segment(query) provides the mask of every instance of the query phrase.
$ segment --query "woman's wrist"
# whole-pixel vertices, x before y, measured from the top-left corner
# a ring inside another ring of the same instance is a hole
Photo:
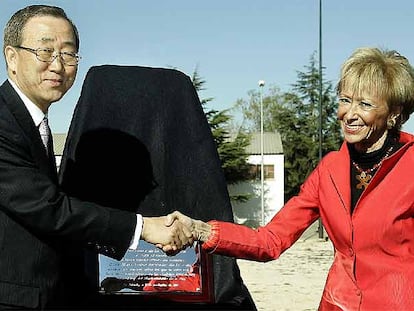
[[[193,226],[194,234],[197,240],[198,240],[201,242],[206,242],[209,238],[211,234],[211,225],[208,223],[198,220],[193,220]]]
[[[214,252],[216,248],[219,241],[220,233],[220,229],[219,222],[215,220],[212,220],[207,223],[209,226],[209,234],[208,239],[206,239],[202,245],[203,250],[210,252]]]

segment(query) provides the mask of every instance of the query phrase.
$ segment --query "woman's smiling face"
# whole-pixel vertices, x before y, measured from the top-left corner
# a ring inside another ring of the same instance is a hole
[[[339,102],[337,115],[341,125],[345,141],[349,143],[354,144],[356,149],[360,152],[371,152],[381,148],[387,135],[387,122],[392,116],[386,101],[372,93],[366,91],[355,95],[353,91],[345,89],[339,93]]]

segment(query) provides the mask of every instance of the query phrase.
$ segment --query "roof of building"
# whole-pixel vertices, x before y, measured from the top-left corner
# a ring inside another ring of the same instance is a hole
[[[263,154],[283,154],[283,147],[280,135],[278,132],[263,132]],[[256,132],[251,134],[251,140],[250,144],[246,149],[246,153],[250,155],[256,155],[261,154],[261,132]],[[63,154],[67,133],[53,133],[54,152],[58,156]]]
[[[263,132],[263,154],[283,154],[283,147],[281,138],[279,132]],[[256,132],[251,134],[251,140],[250,144],[246,149],[246,153],[250,155],[256,155],[261,154],[261,132]]]

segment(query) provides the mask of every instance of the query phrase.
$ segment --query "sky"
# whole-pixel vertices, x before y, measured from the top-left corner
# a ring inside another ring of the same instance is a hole
[[[248,91],[258,89],[258,80],[264,80],[263,94],[272,86],[277,86],[283,91],[289,91],[296,80],[298,71],[304,71],[312,54],[319,51],[319,0],[213,0],[205,1],[183,0],[50,0],[38,1],[16,0],[0,0],[0,24],[2,28],[15,11],[30,4],[47,4],[61,6],[79,29],[81,42],[80,53],[82,57],[75,84],[62,100],[52,105],[49,112],[50,125],[54,133],[63,133],[68,131],[73,111],[80,94],[83,80],[90,67],[106,64],[175,68],[190,76],[197,67],[201,78],[206,80],[206,90],[199,94],[201,98],[214,97],[208,108],[219,110],[231,108],[238,99],[247,97]],[[325,68],[325,79],[336,83],[341,65],[357,47],[370,46],[397,50],[414,64],[414,0],[346,0],[322,0],[322,64]],[[4,62],[0,62],[0,82],[7,78]],[[402,128],[414,134],[414,117]]]

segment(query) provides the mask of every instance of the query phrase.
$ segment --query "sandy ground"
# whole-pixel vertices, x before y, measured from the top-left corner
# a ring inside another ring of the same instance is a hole
[[[299,240],[278,259],[272,262],[262,263],[243,260],[238,259],[238,263],[244,283],[248,288],[254,300],[259,311],[302,311],[317,310],[329,268],[332,262],[333,254],[333,250],[331,242],[319,238],[317,232],[312,229],[304,233],[300,240]]]

